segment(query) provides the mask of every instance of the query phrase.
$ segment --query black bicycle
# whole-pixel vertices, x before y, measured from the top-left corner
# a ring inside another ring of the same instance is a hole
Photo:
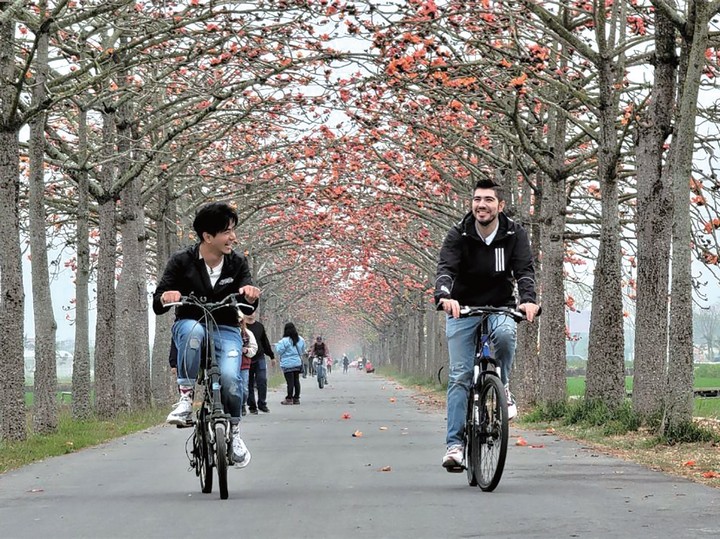
[[[194,469],[200,480],[201,492],[206,493],[212,492],[213,484],[213,466],[217,471],[220,499],[228,499],[227,471],[233,460],[232,444],[233,438],[229,414],[225,412],[221,395],[221,375],[215,352],[214,334],[218,327],[212,314],[216,310],[229,307],[238,309],[245,314],[250,314],[256,310],[254,306],[237,301],[245,296],[236,293],[228,296],[219,302],[211,303],[201,301],[193,295],[181,297],[180,301],[166,304],[166,306],[191,305],[200,308],[203,313],[202,319],[197,322],[205,326],[206,336],[196,384],[204,387],[202,403],[195,413],[195,417],[183,427],[194,427],[193,432],[186,442],[186,451],[190,464],[190,469]]]
[[[460,317],[478,316],[483,317],[478,327],[471,389],[469,393],[466,422],[464,433],[464,465],[470,486],[478,486],[484,491],[493,491],[500,482],[506,459],[509,434],[507,400],[504,386],[500,374],[501,367],[491,353],[490,340],[492,329],[489,322],[490,315],[497,314],[509,316],[517,322],[527,319],[521,311],[503,307],[483,307],[463,306],[460,311]]]

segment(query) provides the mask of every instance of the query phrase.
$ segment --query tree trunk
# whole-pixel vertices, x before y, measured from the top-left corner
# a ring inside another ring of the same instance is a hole
[[[539,400],[544,403],[553,404],[566,402],[565,318],[564,261],[565,257],[564,233],[566,222],[566,192],[564,166],[566,155],[565,145],[567,130],[567,122],[564,116],[552,110],[548,116],[549,136],[549,149],[552,160],[551,164],[554,174],[543,176],[541,202],[541,238],[542,268],[540,286],[542,293],[543,315],[539,318],[540,330],[540,344],[539,369],[541,375]],[[557,96],[557,103],[563,103],[565,100],[561,89]]]
[[[27,437],[24,397],[24,298],[19,229],[19,145],[18,138],[20,126],[16,110],[11,106],[14,102],[16,88],[14,78],[15,22],[12,18],[6,19],[0,17],[0,75],[0,373],[0,437],[7,440],[23,440]],[[8,4],[0,4],[0,16],[8,9]]]
[[[35,339],[35,361],[33,418],[34,432],[40,434],[50,433],[56,430],[58,422],[56,349],[56,335],[57,325],[55,320],[50,288],[46,232],[46,215],[44,202],[45,184],[45,169],[44,165],[46,112],[40,112],[30,121],[29,160],[29,238],[32,260],[31,270]],[[43,25],[37,38],[37,48],[35,60],[35,78],[33,82],[32,103],[34,107],[42,107],[47,94],[46,87],[48,67],[48,38],[47,29]],[[46,1],[39,4],[39,18],[45,19],[47,6]]]
[[[633,410],[644,419],[661,418],[665,385],[665,375],[667,362],[668,320],[668,296],[671,219],[671,195],[667,177],[663,172],[663,147],[670,134],[674,104],[677,57],[675,50],[675,28],[660,10],[655,10],[656,41],[654,80],[649,111],[639,121],[637,131],[637,198],[635,223],[637,232],[637,299],[636,304]]]
[[[691,176],[696,124],[697,102],[708,42],[708,27],[710,16],[708,2],[699,0],[692,3],[694,10],[689,13],[688,27],[691,34],[687,42],[689,46],[683,48],[683,54],[687,54],[687,69],[682,85],[681,100],[677,108],[678,114],[669,163],[673,200],[671,293],[669,339],[670,359],[668,363],[668,380],[663,428],[665,432],[692,420],[693,409],[693,366],[691,245],[692,237],[689,201],[689,185]]]
[[[95,336],[95,351],[94,355],[96,411],[101,418],[109,418],[115,415],[116,398],[115,375],[115,291],[116,253],[117,242],[116,231],[115,199],[110,194],[115,173],[113,161],[115,133],[114,115],[112,111],[103,111],[103,149],[104,159],[101,174],[101,185],[105,196],[99,200],[99,231],[100,235],[97,274],[97,316]]]
[[[77,259],[76,266],[75,343],[73,361],[72,390],[72,415],[75,420],[84,420],[91,416],[92,409],[91,402],[91,387],[89,337],[89,296],[88,287],[90,272],[89,228],[89,191],[87,171],[83,169],[78,178],[78,198],[76,230],[76,252]],[[78,116],[78,161],[84,165],[87,158],[87,112],[84,108],[80,108]]]
[[[177,396],[176,378],[170,371],[168,360],[171,335],[170,331],[173,323],[173,317],[170,312],[162,316],[155,316],[155,331],[152,352],[152,375],[151,379],[153,400],[157,403],[165,403]],[[177,236],[178,238],[176,207],[173,197],[173,189],[174,183],[170,180],[160,192],[158,203],[158,210],[159,219],[156,225],[156,273],[158,281],[165,269],[166,260],[177,248]]]
[[[618,147],[615,123],[617,116],[614,87],[616,78],[613,71],[619,67],[606,60],[599,65],[600,89],[600,133],[598,153],[598,169],[601,197],[601,224],[599,253],[595,264],[587,372],[586,398],[603,402],[611,407],[618,407],[625,400],[623,313],[621,279],[620,221],[618,211],[618,192],[617,173]]]

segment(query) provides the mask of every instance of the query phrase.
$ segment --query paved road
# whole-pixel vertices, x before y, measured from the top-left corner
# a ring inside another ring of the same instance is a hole
[[[190,431],[161,426],[91,449],[41,462],[0,476],[0,534],[1,538],[163,538],[216,537],[264,539],[279,538],[540,538],[593,538],[720,537],[720,492],[585,450],[580,445],[532,432],[511,430],[511,436],[521,435],[536,448],[511,445],[506,471],[498,490],[489,494],[467,484],[464,474],[448,474],[439,465],[444,448],[444,415],[418,405],[418,396],[376,376],[355,372],[332,374],[329,386],[322,390],[305,379],[301,406],[280,406],[281,392],[271,394],[271,413],[246,417],[243,434],[254,457],[245,470],[230,470],[230,499],[221,501],[216,493],[202,495],[196,476],[189,472],[183,446]],[[358,429],[363,437],[351,436]]]

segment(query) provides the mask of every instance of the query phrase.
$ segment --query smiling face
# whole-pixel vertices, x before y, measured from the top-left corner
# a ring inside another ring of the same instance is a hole
[[[505,203],[499,200],[494,189],[486,188],[476,188],[473,194],[472,205],[472,212],[478,224],[482,227],[489,227],[494,226],[500,212],[504,209]]]
[[[207,232],[203,233],[204,244],[209,254],[220,256],[230,253],[236,243],[237,239],[236,233],[232,222],[228,228],[214,235]]]

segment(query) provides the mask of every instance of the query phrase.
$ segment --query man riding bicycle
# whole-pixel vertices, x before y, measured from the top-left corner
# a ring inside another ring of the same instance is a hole
[[[239,215],[225,202],[213,202],[204,206],[197,212],[193,225],[199,243],[172,254],[153,296],[153,310],[159,316],[171,309],[165,304],[177,302],[184,296],[192,295],[204,302],[216,302],[233,293],[241,293],[249,303],[256,302],[260,295],[260,289],[252,285],[251,275],[245,257],[234,252],[233,247],[237,240],[235,229]],[[233,456],[237,467],[243,467],[249,463],[251,456],[239,434],[239,427],[243,397],[243,385],[240,371],[243,344],[238,313],[234,306],[214,310],[213,315],[218,325],[214,338],[217,359],[221,372],[221,391],[224,408],[229,415],[233,433]],[[186,425],[191,418],[193,391],[197,377],[205,339],[205,328],[200,322],[204,312],[198,307],[184,305],[176,308],[176,318],[172,328],[172,340],[178,352],[177,373],[180,399],[166,419],[169,424]]]
[[[505,205],[503,188],[489,180],[479,180],[474,187],[471,211],[448,232],[441,249],[436,274],[435,301],[438,308],[447,312],[446,331],[449,355],[449,377],[447,395],[447,420],[446,453],[443,459],[443,466],[450,471],[461,467],[464,455],[463,434],[474,359],[476,329],[481,320],[477,317],[459,318],[461,305],[481,306],[516,307],[515,284],[519,295],[519,310],[524,312],[529,321],[533,320],[539,309],[536,303],[535,278],[532,253],[526,231],[502,212]],[[507,315],[490,315],[491,339],[496,358],[501,366],[501,377],[508,400],[508,417],[512,420],[517,414],[517,407],[509,389],[509,375],[514,357],[516,342],[516,322]]]

